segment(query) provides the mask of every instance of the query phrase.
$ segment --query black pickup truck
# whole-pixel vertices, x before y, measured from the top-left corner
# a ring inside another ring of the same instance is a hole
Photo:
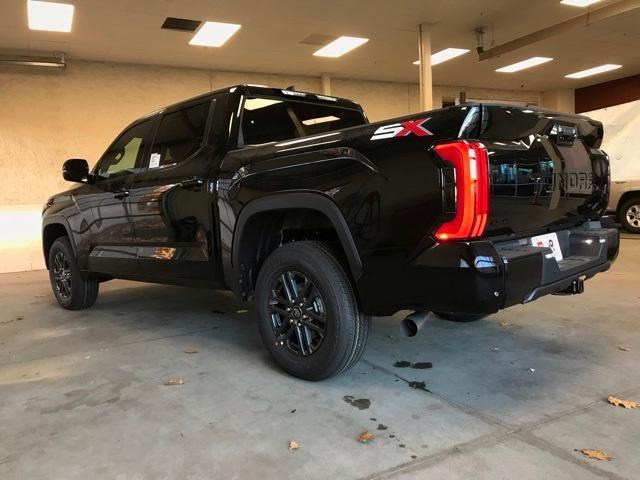
[[[95,303],[100,282],[116,278],[234,290],[244,300],[254,299],[261,336],[268,351],[283,369],[304,379],[318,380],[340,373],[358,361],[365,347],[372,315],[388,315],[400,310],[431,311],[448,320],[467,321],[553,293],[581,293],[584,280],[609,268],[618,254],[618,231],[601,221],[609,195],[608,157],[599,149],[603,134],[602,124],[588,118],[536,109],[494,104],[467,104],[370,124],[359,105],[349,100],[292,90],[240,85],[181,102],[135,121],[117,137],[91,171],[85,160],[73,159],[64,163],[63,177],[79,184],[48,199],[43,212],[43,248],[54,294],[64,309],[83,309]]]

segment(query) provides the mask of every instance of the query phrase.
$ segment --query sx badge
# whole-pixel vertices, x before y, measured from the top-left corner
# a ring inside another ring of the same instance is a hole
[[[376,130],[370,140],[376,140],[397,137],[405,137],[410,135],[423,136],[433,135],[434,134],[423,126],[431,117],[427,118],[424,118],[387,125],[380,127]]]

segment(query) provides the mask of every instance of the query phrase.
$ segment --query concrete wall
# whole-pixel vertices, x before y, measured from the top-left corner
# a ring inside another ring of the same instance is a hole
[[[541,95],[541,106],[561,112],[571,113],[575,113],[575,90],[571,89],[556,89],[554,90],[544,91]]]
[[[238,83],[251,83],[286,87],[290,85],[305,91],[321,91],[321,78],[217,71],[78,61],[72,62],[66,70],[2,67],[0,75],[0,232],[0,272],[35,269],[43,266],[39,244],[39,214],[42,203],[52,194],[68,187],[61,177],[61,165],[68,157],[86,158],[91,165],[98,159],[108,144],[129,122],[142,115],[168,104],[211,90]],[[361,103],[372,122],[419,111],[419,87],[415,84],[332,79],[331,94],[353,99]],[[460,91],[466,91],[468,98],[512,101],[539,104],[539,92],[483,89],[453,86],[434,86],[434,104],[440,106],[443,96],[457,97]],[[12,220],[13,234],[5,229],[9,216]]]

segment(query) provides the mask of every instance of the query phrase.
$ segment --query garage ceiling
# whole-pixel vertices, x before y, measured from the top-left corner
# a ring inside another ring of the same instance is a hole
[[[640,73],[640,9],[546,40],[494,59],[479,62],[475,50],[474,28],[485,26],[485,48],[501,44],[520,36],[585,13],[586,9],[562,5],[559,0],[459,0],[452,2],[437,0],[320,0],[315,2],[290,0],[56,0],[76,5],[72,33],[32,31],[27,28],[26,0],[2,0],[0,7],[0,50],[6,53],[19,50],[33,53],[66,52],[71,63],[76,59],[148,64],[223,70],[277,73],[317,76],[326,73],[345,78],[411,82],[418,83],[418,68],[411,63],[417,59],[417,23],[432,23],[432,44],[434,52],[447,47],[469,48],[471,53],[434,67],[434,84],[542,90],[563,87],[575,88]],[[160,29],[166,17],[239,23],[243,28],[221,48],[194,47],[187,44],[193,33]],[[322,58],[311,55],[319,46],[299,43],[311,34],[334,36],[349,35],[371,38],[368,43],[341,58]],[[552,56],[555,61],[513,74],[496,74],[495,69],[533,56]],[[564,79],[565,74],[607,63],[623,64],[624,68],[605,74],[580,80]],[[606,0],[598,3],[597,7],[616,2]]]

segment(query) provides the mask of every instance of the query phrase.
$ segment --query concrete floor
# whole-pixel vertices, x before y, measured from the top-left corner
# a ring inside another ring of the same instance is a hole
[[[0,477],[4,479],[41,479],[284,478],[375,478],[530,479],[640,478],[640,411],[610,406],[605,400],[608,394],[640,402],[640,238],[626,237],[614,269],[588,282],[584,296],[546,297],[530,305],[515,307],[474,324],[455,324],[432,318],[416,339],[400,338],[397,318],[377,318],[363,361],[343,376],[320,383],[306,383],[283,374],[270,362],[261,344],[250,312],[228,293],[115,281],[103,285],[97,304],[89,312],[67,312],[55,305],[45,272],[0,275]],[[610,463],[587,459],[577,449],[602,449],[614,457]],[[432,369],[397,368],[395,361],[433,362]],[[355,438],[367,429],[377,437],[369,444],[359,444]],[[164,386],[165,380],[182,377],[184,385]],[[300,443],[298,451],[287,450],[290,439]],[[360,402],[346,402],[344,396],[370,400]],[[409,382],[424,382],[425,388],[413,388]],[[183,353],[193,347],[198,353]]]

